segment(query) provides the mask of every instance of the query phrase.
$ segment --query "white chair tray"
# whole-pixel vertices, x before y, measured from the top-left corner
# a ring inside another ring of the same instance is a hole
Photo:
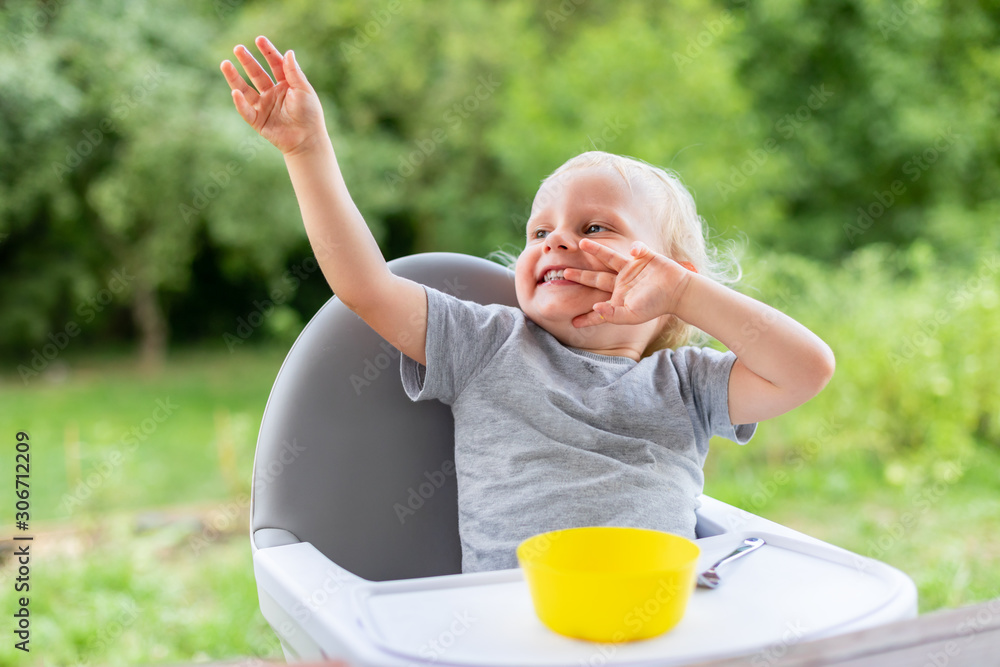
[[[699,572],[735,548],[746,537],[755,535],[765,539],[768,545],[721,569],[722,584],[715,590],[695,589],[681,623],[665,634],[649,640],[612,644],[603,644],[571,639],[550,631],[538,619],[520,569],[362,584],[353,590],[353,607],[359,629],[381,651],[416,662],[475,667],[512,666],[576,667],[589,664],[666,665],[758,652],[763,659],[771,661],[793,644],[876,624],[879,610],[906,593],[909,578],[888,565],[827,545],[808,542],[781,535],[755,531],[731,533],[696,540],[701,548]]]

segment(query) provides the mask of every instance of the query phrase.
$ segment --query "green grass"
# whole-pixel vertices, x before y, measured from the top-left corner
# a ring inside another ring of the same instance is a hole
[[[137,508],[194,501],[227,498],[249,490],[249,475],[257,431],[271,385],[287,350],[238,350],[234,353],[210,350],[185,351],[172,356],[161,375],[150,378],[136,371],[132,358],[106,355],[70,360],[68,377],[55,383],[36,377],[27,387],[15,376],[6,376],[0,390],[4,408],[0,423],[4,437],[12,438],[17,429],[28,430],[32,443],[33,519],[71,519],[76,513]]]
[[[30,603],[31,629],[31,657],[14,649],[8,640],[0,644],[0,664],[49,665],[97,664],[116,665],[189,662],[202,659],[244,656],[280,657],[279,643],[258,612],[250,553],[245,530],[216,539],[210,548],[198,550],[191,547],[195,534],[183,526],[167,526],[137,536],[131,515],[105,515],[80,523],[72,536],[39,536],[33,547],[38,557],[32,559]],[[6,616],[16,608],[9,584],[5,582],[0,600]]]
[[[753,451],[755,440],[744,447],[717,440],[706,468],[706,493],[853,552],[881,560],[909,574],[918,587],[920,613],[962,606],[1000,596],[1000,537],[989,527],[1000,525],[1000,500],[997,493],[997,472],[1000,468],[1000,453],[986,448],[977,449],[961,477],[952,477],[950,468],[940,469],[940,478],[915,474],[911,478],[887,470],[864,452],[820,456],[793,474],[782,456],[768,464],[766,453]],[[756,438],[766,439],[768,424],[762,424]]]
[[[26,387],[17,376],[8,376],[0,386],[0,434],[11,442],[2,455],[13,463],[13,438],[17,430],[26,430],[31,436],[31,533],[36,534],[31,565],[31,654],[15,650],[9,638],[0,643],[0,664],[38,665],[171,663],[244,656],[281,657],[279,643],[259,613],[247,533],[247,497],[257,431],[271,385],[287,350],[256,349],[243,351],[192,350],[173,354],[164,372],[156,378],[143,377],[129,357],[109,353],[65,360],[70,372],[59,381],[37,378]],[[15,611],[14,562],[0,564],[0,608],[6,618]],[[156,508],[182,516],[178,521],[155,520],[150,530],[141,529]],[[16,532],[9,521],[12,499],[2,506],[1,540]],[[0,498],[13,499],[12,482],[5,460]],[[122,437],[134,427],[140,428],[134,447]],[[224,529],[221,534],[202,528],[206,522]],[[172,408],[155,413],[158,400]]]
[[[26,386],[14,375],[0,382],[0,434],[9,441],[2,456],[12,458],[14,432],[25,428],[31,435],[32,532],[36,533],[31,573],[32,654],[15,651],[9,638],[0,643],[0,664],[37,665],[173,663],[244,656],[280,658],[279,644],[259,613],[246,532],[246,500],[257,430],[269,391],[286,349],[245,349],[231,355],[224,350],[191,350],[175,353],[160,377],[144,378],[129,358],[115,353],[66,359],[68,374],[56,383],[39,378]],[[763,425],[745,448],[717,439],[706,467],[706,493],[856,552],[877,557],[908,573],[918,585],[921,612],[1000,597],[1000,536],[985,527],[1000,525],[1000,500],[997,493],[1000,452],[987,446],[963,447],[950,459],[936,448],[931,457],[917,448],[890,455],[852,440],[857,432],[847,420],[828,435],[821,430],[825,413],[851,389],[834,387],[826,403],[819,399]],[[121,435],[153,416],[158,401],[169,399],[176,407],[132,450]],[[0,484],[1,540],[15,532],[8,519],[14,497],[6,459]],[[9,619],[15,608],[11,560],[0,566],[0,613]],[[202,544],[205,523],[224,521],[223,534]],[[948,467],[948,460],[961,461],[962,474]],[[821,446],[808,448],[811,433]]]

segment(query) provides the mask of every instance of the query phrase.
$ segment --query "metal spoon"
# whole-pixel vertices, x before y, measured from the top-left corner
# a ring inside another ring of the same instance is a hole
[[[697,578],[697,586],[704,588],[715,589],[720,583],[720,578],[717,572],[717,568],[759,548],[765,544],[764,540],[758,537],[749,537],[744,540],[741,546],[736,549],[725,557],[721,559],[704,572],[699,574]]]

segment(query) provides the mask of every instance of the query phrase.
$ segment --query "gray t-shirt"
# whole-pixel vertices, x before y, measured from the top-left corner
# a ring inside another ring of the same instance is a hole
[[[640,527],[672,532],[692,539],[704,480],[702,470],[711,435],[719,435],[744,445],[753,435],[756,424],[731,426],[728,410],[728,380],[735,354],[694,347],[659,351],[638,362],[626,357],[601,355],[566,346],[525,316],[520,309],[502,305],[482,306],[425,286],[428,302],[426,367],[401,354],[402,383],[411,400],[437,399],[452,406],[455,424],[455,453],[463,572],[517,568],[516,547],[524,539],[549,530],[598,525]]]

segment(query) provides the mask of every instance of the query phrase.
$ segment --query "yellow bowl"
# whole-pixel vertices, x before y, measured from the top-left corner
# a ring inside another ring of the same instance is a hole
[[[621,642],[655,637],[671,629],[681,620],[694,586],[695,570],[701,549],[691,540],[661,531],[621,527],[584,527],[542,533],[524,541],[517,547],[517,557],[526,579],[538,618],[550,629],[565,636],[599,642]]]

